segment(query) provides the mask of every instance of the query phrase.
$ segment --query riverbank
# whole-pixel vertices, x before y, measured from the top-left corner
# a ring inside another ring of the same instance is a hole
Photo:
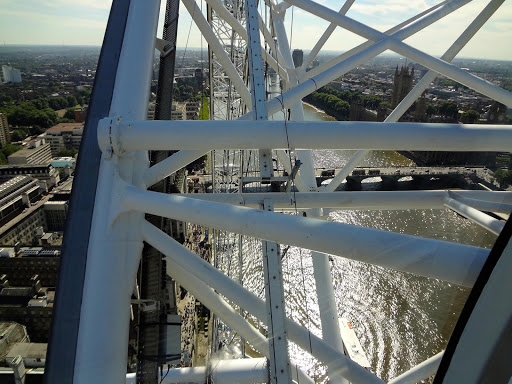
[[[310,94],[303,99],[303,103],[306,104],[311,107],[317,111],[321,113],[323,113],[331,119],[335,121],[346,121],[347,119],[342,116],[342,115],[331,109],[327,106],[317,102],[314,102],[310,96]]]

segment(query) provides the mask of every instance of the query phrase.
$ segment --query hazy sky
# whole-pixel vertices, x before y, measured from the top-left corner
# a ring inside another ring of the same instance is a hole
[[[109,0],[0,0],[0,43],[17,44],[101,45],[111,3]],[[498,11],[458,56],[512,60],[512,1],[505,2]],[[356,0],[347,15],[382,31],[387,29],[441,1],[439,0]],[[413,46],[426,50],[430,54],[441,55],[488,2],[488,0],[475,0],[453,14],[434,24],[406,41]],[[328,24],[313,16],[297,8],[290,8],[287,13],[286,22],[288,34],[292,33],[292,48],[311,49]],[[348,50],[364,40],[339,28],[324,47],[329,50]],[[180,20],[178,38],[178,47],[185,46],[191,19],[184,6],[180,4]],[[193,25],[188,47],[199,47],[201,43],[198,30]],[[338,11],[344,1],[326,0],[318,0],[324,5]],[[292,11],[294,20],[292,32],[291,20]],[[161,8],[163,13],[166,0]]]

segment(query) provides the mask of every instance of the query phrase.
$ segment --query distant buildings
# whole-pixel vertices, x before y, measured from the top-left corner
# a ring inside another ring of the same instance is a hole
[[[0,226],[2,226],[21,213],[25,209],[31,206],[31,202],[35,201],[40,198],[42,191],[38,181],[28,176],[16,176],[0,185]]]
[[[2,67],[3,81],[4,83],[8,83],[10,82],[15,83],[19,83],[22,81],[21,78],[21,74],[20,70],[11,67],[7,65],[3,65]]]
[[[37,184],[32,182],[32,178],[27,178],[29,183],[24,185],[20,183],[19,188],[0,200],[2,216],[5,220],[0,221],[0,243],[2,247],[37,246],[61,246],[62,236],[58,235],[53,236],[52,233],[59,233],[64,231],[68,211],[69,191],[69,185],[65,185],[55,188],[49,195],[41,195],[42,190]],[[55,252],[51,252],[47,255],[56,255]],[[28,252],[28,256],[37,254]]]
[[[21,286],[11,286],[6,275],[0,276],[0,317],[3,321],[14,322],[21,324],[26,327],[26,331],[32,342],[46,343],[48,341],[55,290],[55,285],[50,287],[42,285],[38,275],[34,274],[29,280],[24,280]],[[42,353],[40,358],[45,358]]]
[[[193,102],[181,103],[177,102],[172,105],[171,120],[198,120],[199,116],[200,106],[200,102]]]
[[[77,109],[74,110],[74,119],[76,123],[84,123],[86,119],[87,115],[88,108],[87,107],[84,107]]]
[[[0,182],[6,181],[16,176],[21,175],[31,176],[32,177],[39,180],[41,186],[45,191],[48,190],[54,186],[60,181],[59,172],[51,164],[47,163],[48,164],[27,164],[5,165],[0,165]]]
[[[64,230],[66,220],[69,206],[68,201],[49,201],[44,204],[43,209],[45,213],[47,226],[46,231],[55,232],[63,232]]]
[[[200,106],[200,102],[187,102],[185,107],[186,111],[186,120],[198,120],[199,116]]]
[[[185,103],[176,103],[172,105],[171,116],[171,120],[186,120],[186,112]]]
[[[154,120],[155,116],[155,111],[156,105],[154,102],[150,102],[148,106],[147,119],[148,120]]]
[[[391,107],[394,108],[400,103],[411,90],[414,76],[414,68],[412,68],[410,72],[408,68],[404,66],[399,70],[397,65],[395,72],[393,84],[392,96],[391,103]]]
[[[8,163],[12,165],[27,164],[48,164],[52,157],[51,149],[50,144],[46,143],[44,139],[36,139],[38,140],[33,140],[28,143],[27,147],[20,150],[8,156]]]
[[[9,127],[9,126],[6,114],[0,113],[0,144],[3,146],[11,142]]]
[[[79,149],[82,137],[84,125],[83,123],[60,123],[55,126],[48,129],[45,134],[44,138],[50,145],[52,156],[57,156],[58,153],[63,150],[75,149]]]

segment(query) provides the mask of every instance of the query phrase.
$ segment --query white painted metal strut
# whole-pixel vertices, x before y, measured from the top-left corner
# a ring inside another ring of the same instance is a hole
[[[167,271],[175,280],[221,319],[224,323],[237,332],[251,345],[265,357],[270,358],[270,354],[269,341],[252,325],[238,313],[203,281],[183,267],[172,258],[167,257],[168,267]],[[299,382],[313,384],[312,379],[299,369],[296,364],[291,364],[291,368],[293,376]],[[267,377],[269,373],[267,369]]]
[[[198,224],[271,241],[296,246],[402,271],[452,282],[466,286],[472,286],[489,253],[487,249],[401,234],[314,219],[263,211],[194,199],[161,194],[128,186],[123,193],[124,200],[121,204],[121,210],[134,210]]]
[[[195,23],[200,30],[210,47],[214,52],[218,61],[222,64],[223,68],[226,72],[244,102],[247,106],[251,105],[251,99],[250,94],[243,80],[238,73],[236,69],[213,32],[211,28],[201,12],[201,11],[194,0],[182,0],[183,3],[192,17]]]
[[[361,50],[349,51],[351,54],[341,62],[323,71],[307,81],[303,82],[268,102],[268,108],[270,115],[289,106],[314,91],[355,68],[359,65],[372,59],[389,48],[386,38],[382,40]],[[453,0],[435,11],[410,25],[407,30],[412,34],[438,20],[454,11],[471,0]],[[240,119],[250,119],[250,115],[246,114]],[[410,35],[402,33],[401,38],[409,37]],[[391,35],[396,38],[395,34]]]
[[[467,218],[486,229],[495,234],[498,235],[500,234],[504,226],[504,222],[498,220],[476,209],[462,203],[448,196],[445,200],[445,205],[461,215]]]
[[[286,383],[291,383],[291,374],[288,350],[288,337],[285,324],[286,313],[281,262],[281,257],[278,243],[267,241],[262,241],[264,279],[266,300],[270,365],[270,380],[271,384]],[[257,2],[253,0],[246,0],[245,6],[248,43],[248,73],[251,89],[253,120],[263,123],[268,120],[268,114],[266,106],[266,94],[264,74],[261,53],[260,33]],[[268,146],[260,148],[259,152],[260,174],[262,178],[270,179],[273,173],[272,153]],[[273,204],[271,199],[265,199],[261,208],[266,211],[273,211]]]
[[[119,156],[106,148],[102,153],[97,190],[90,235],[76,355],[74,383],[121,383],[125,381],[127,362],[128,339],[130,319],[130,301],[143,246],[142,237],[136,228],[139,221],[144,219],[144,214],[132,212],[122,214],[117,222],[110,227],[108,219],[110,208],[118,198],[116,190],[119,177],[144,189],[141,176],[149,164],[147,151],[132,152],[130,157]],[[110,112],[112,126],[116,124],[116,118],[121,115],[129,119],[141,120],[146,118],[154,51],[154,47],[160,2],[156,0],[131,0],[122,48],[120,55]]]
[[[110,128],[109,120],[101,120],[98,138],[101,149],[110,148],[115,151],[148,150],[167,150],[171,148],[206,150],[211,148],[234,149],[252,149],[268,147],[271,141],[273,148],[330,149],[424,150],[447,151],[508,151],[512,146],[512,125],[451,124],[413,123],[355,122],[351,121],[321,122],[287,121],[286,126],[283,121],[268,121],[264,123],[253,121],[121,121],[119,125]]]
[[[510,214],[512,210],[512,192],[471,190],[467,191],[459,190],[455,192],[439,190],[423,190],[421,191],[347,191],[318,193],[314,192],[299,192],[292,194],[274,192],[270,193],[214,194],[207,193],[187,194],[175,194],[175,196],[188,197],[201,200],[257,208],[265,199],[272,197],[275,209],[289,210],[319,208],[333,208],[337,210],[391,210],[434,209],[445,209],[444,202],[445,197],[451,197],[471,207],[485,211]]]
[[[318,41],[303,62],[301,69],[305,72],[306,70],[316,57],[319,52],[323,46],[337,27],[336,23],[331,23],[328,27],[324,32]],[[346,0],[338,13],[345,15],[353,4],[355,0]]]
[[[162,371],[158,379],[158,384],[199,384],[210,383],[221,384],[236,383],[241,384],[268,383],[268,370],[266,358],[255,358],[251,359],[218,360],[211,361],[209,365],[205,367],[175,368]],[[127,375],[126,384],[136,384],[136,373]]]
[[[265,324],[267,320],[266,307],[265,302],[252,293],[245,289],[211,265],[184,247],[167,235],[146,221],[141,223],[141,231],[146,241],[175,262],[236,304],[245,308]],[[347,378],[355,383],[383,383],[380,379],[330,346],[319,338],[293,321],[286,318],[290,339],[324,363],[333,367],[333,373]]]
[[[454,80],[473,89],[506,105],[512,108],[512,93],[509,92],[493,84],[479,78],[446,62],[429,55],[404,43],[399,39],[394,36],[389,36],[355,20],[340,14],[322,5],[310,0],[286,0],[290,3],[297,6],[302,9],[320,17],[328,21],[334,22],[348,30],[361,36],[380,43],[384,41],[386,49],[390,49],[415,61],[422,65]]]
[[[314,250],[312,254],[313,260],[313,268],[322,327],[322,337],[329,345],[339,352],[343,352],[342,342],[337,317],[337,308],[335,300],[328,256]],[[272,19],[279,44],[279,49],[285,62],[286,67],[289,68],[288,75],[288,82],[285,89],[296,86],[302,80],[295,69],[285,28],[282,14],[272,11]],[[296,150],[296,154],[301,163],[299,172],[300,176],[293,179],[300,180],[297,186],[300,191],[316,191],[317,187],[311,151],[307,150]],[[301,99],[290,105],[290,120],[297,121],[304,121],[304,113]],[[334,384],[340,384],[345,381],[337,375],[334,368],[328,364],[330,380]],[[289,139],[287,116],[285,116],[284,126],[288,145],[288,150],[300,148],[292,145]],[[322,215],[322,209],[315,209],[308,212],[310,216],[317,217]],[[270,0],[271,5],[276,7],[276,0]],[[287,160],[291,168],[291,159]]]
[[[305,73],[305,79],[308,79],[341,62],[351,56],[361,51],[366,48],[370,47],[373,43],[372,41],[368,41],[355,47],[343,53],[337,57],[328,61],[327,62],[316,67]],[[398,31],[417,20],[439,8],[449,2],[451,0],[446,0],[424,11],[401,23],[383,33],[390,35]]]
[[[434,375],[438,368],[442,358],[444,354],[444,351],[442,351],[421,363],[417,365],[408,371],[389,381],[389,384],[412,384],[417,383],[421,381]]]
[[[467,28],[461,35],[450,47],[440,59],[451,62],[460,51],[473,37],[498,8],[500,7],[504,0],[492,0]],[[430,85],[437,75],[434,71],[430,70],[427,74],[426,73],[414,87],[384,121],[393,123],[398,121],[412,105]],[[332,192],[367,155],[369,151],[358,151],[335,177],[326,188],[326,191]]]

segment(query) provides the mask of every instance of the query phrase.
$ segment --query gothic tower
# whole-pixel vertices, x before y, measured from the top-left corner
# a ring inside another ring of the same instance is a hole
[[[404,66],[399,70],[397,65],[395,72],[393,87],[392,98],[391,103],[391,107],[394,108],[399,104],[412,88],[412,86],[414,75],[414,66],[409,73],[409,68]]]

